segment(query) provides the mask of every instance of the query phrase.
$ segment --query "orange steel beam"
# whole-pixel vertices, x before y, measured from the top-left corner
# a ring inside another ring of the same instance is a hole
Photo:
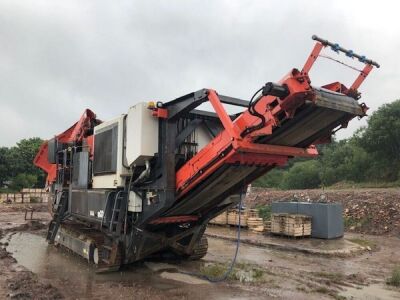
[[[304,73],[308,73],[312,67],[315,62],[318,58],[321,51],[324,47],[325,46],[321,43],[317,42],[314,47],[304,66],[303,67],[302,72]]]
[[[366,64],[365,66],[356,79],[350,88],[350,90],[358,90],[358,89],[363,82],[366,78],[373,68],[373,66],[369,64]]]
[[[263,144],[250,143],[245,141],[240,142],[235,140],[233,143],[234,149],[240,152],[253,153],[259,153],[275,155],[291,156],[302,157],[314,157],[318,156],[318,152],[314,145],[307,148],[303,148],[286,146]]]
[[[222,124],[229,134],[233,139],[239,138],[240,134],[238,127],[234,124],[224,108],[216,92],[216,91],[210,89],[209,91],[208,89],[208,99],[209,101],[212,105],[215,111],[218,115]]]

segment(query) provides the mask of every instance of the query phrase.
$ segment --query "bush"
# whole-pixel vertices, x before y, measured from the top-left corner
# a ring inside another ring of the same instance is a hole
[[[281,169],[277,168],[270,170],[267,174],[266,174],[258,179],[253,183],[253,186],[257,187],[274,188],[278,188],[281,184],[285,171]]]
[[[372,113],[368,120],[368,126],[357,132],[354,138],[357,144],[370,154],[370,162],[377,165],[374,167],[370,166],[372,171],[370,174],[372,180],[397,181],[400,168],[400,117],[400,100],[396,100],[391,103],[385,104],[380,107],[376,111]]]
[[[21,190],[23,188],[30,188],[34,186],[37,182],[37,176],[29,174],[21,173],[22,174],[18,174],[12,181],[10,188],[17,191]]]
[[[392,272],[391,277],[388,278],[386,282],[388,285],[397,286],[395,287],[400,287],[400,267],[396,267]]]
[[[301,162],[295,163],[284,176],[281,184],[281,188],[286,189],[300,189],[304,188],[307,189],[318,188],[321,183],[319,175],[320,171],[319,170],[319,165],[318,161],[312,160]]]
[[[328,146],[325,146],[321,152],[320,162],[321,168],[320,176],[321,182],[324,186],[329,186],[340,181],[347,181],[360,182],[365,180],[370,164],[365,163],[369,160],[368,154],[362,148],[355,145],[354,141],[343,140],[339,142],[335,142]]]
[[[264,221],[272,219],[271,218],[271,214],[272,212],[271,205],[259,205],[255,208],[258,209],[258,214],[261,219],[262,217]]]

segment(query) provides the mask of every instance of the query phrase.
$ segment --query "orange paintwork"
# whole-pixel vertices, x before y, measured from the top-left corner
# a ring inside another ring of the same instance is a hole
[[[289,90],[289,95],[283,99],[272,96],[263,96],[255,106],[255,110],[263,115],[266,121],[262,128],[254,131],[242,138],[241,133],[247,128],[259,124],[260,118],[254,116],[247,110],[232,121],[228,115],[214,90],[209,90],[208,98],[225,129],[219,134],[213,140],[177,171],[176,176],[176,188],[179,199],[225,163],[255,164],[263,166],[284,164],[289,157],[302,156],[314,156],[319,155],[314,145],[304,149],[300,148],[258,144],[253,142],[257,137],[271,134],[274,127],[279,126],[280,120],[293,117],[296,109],[306,101],[314,101],[315,97],[308,74],[320,53],[325,46],[317,41],[301,72],[294,69],[278,82]],[[367,64],[364,69],[350,88],[356,90],[372,69],[371,65]],[[345,86],[338,82],[325,86],[325,88],[347,94],[348,90]],[[326,141],[328,137],[322,138],[317,142]]]
[[[64,143],[81,142],[84,140],[87,142],[91,156],[93,156],[93,136],[86,136],[86,130],[92,127],[91,122],[96,119],[96,115],[90,110],[86,109],[79,120],[67,130],[55,136],[55,137],[60,143]],[[57,168],[56,164],[52,164],[48,162],[48,143],[46,140],[40,147],[38,152],[33,162],[36,166],[40,168],[47,173],[47,177],[46,184],[50,184],[54,182],[56,178],[56,172]]]

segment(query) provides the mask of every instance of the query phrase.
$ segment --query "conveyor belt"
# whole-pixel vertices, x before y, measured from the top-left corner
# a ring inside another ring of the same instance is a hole
[[[364,113],[357,101],[344,95],[325,90],[319,89],[316,92],[316,98],[315,102],[308,102],[298,109],[294,117],[285,121],[281,126],[274,129],[272,134],[259,139],[258,143],[287,146],[306,147],[312,144],[315,140],[328,134],[342,123],[356,116],[363,116]],[[240,187],[245,179],[253,179],[266,172],[271,167],[244,166],[240,166],[229,164],[225,164],[181,199],[170,210],[167,215],[173,215],[201,213],[212,207],[216,206],[228,196],[239,192]]]
[[[274,129],[272,135],[259,140],[260,143],[265,143],[286,146],[307,147],[320,137],[325,135],[338,126],[345,120],[357,116],[363,116],[364,113],[357,101],[352,98],[333,92],[320,89],[316,91],[316,99],[315,103],[306,103],[298,111],[293,119],[289,119],[280,127]]]

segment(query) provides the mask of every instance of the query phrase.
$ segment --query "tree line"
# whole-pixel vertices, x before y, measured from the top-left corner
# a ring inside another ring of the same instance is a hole
[[[14,147],[0,147],[0,189],[7,189],[13,191],[18,191],[22,188],[43,187],[44,185],[46,176],[44,172],[35,166],[34,166],[33,161],[43,140],[37,137],[25,139],[20,140]]]
[[[329,144],[319,145],[318,149],[320,154],[317,159],[303,159],[299,158],[293,159],[284,168],[276,168],[257,180],[253,185],[264,187],[286,189],[304,189],[324,187],[342,183],[358,184],[367,183],[373,186],[384,186],[389,183],[394,186],[400,186],[400,99],[391,103],[383,105],[368,118],[367,125],[356,131],[351,138],[333,142]]]

